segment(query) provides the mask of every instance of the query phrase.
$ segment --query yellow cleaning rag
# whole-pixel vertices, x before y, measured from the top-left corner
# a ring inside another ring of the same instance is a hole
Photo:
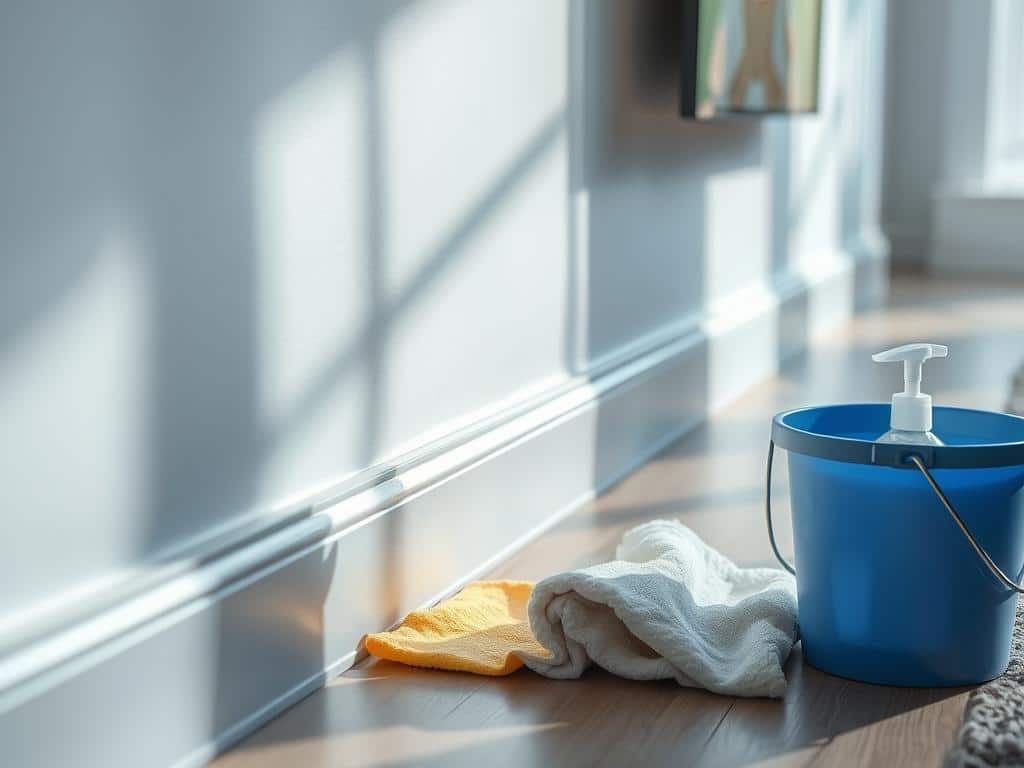
[[[365,642],[367,650],[376,657],[415,666],[469,672],[483,675],[498,676],[510,674],[524,665],[517,652],[550,658],[550,653],[536,641],[530,629],[526,608],[534,584],[521,581],[481,581],[469,584],[457,595],[429,609],[410,613],[398,628],[392,631],[368,635]]]

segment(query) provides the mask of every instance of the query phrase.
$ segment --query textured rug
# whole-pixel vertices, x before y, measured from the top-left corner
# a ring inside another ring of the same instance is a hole
[[[1009,667],[1003,676],[974,690],[969,696],[955,746],[946,759],[946,767],[1024,766],[1024,600],[1018,604]]]
[[[1018,603],[1009,667],[1003,676],[977,689],[970,694],[956,742],[946,759],[946,768],[980,768],[986,766],[1024,766],[1024,601]],[[1024,365],[1014,375],[1006,408],[1007,412],[1024,416]]]

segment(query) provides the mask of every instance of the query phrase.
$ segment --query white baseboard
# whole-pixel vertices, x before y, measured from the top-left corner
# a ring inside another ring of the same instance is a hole
[[[1024,189],[1011,190],[987,187],[966,187],[940,191],[933,200],[933,229],[931,241],[930,266],[936,271],[959,272],[978,272],[1016,274],[1024,273]]]
[[[386,468],[376,468],[368,481],[307,505],[309,512],[206,561],[60,632],[37,638],[0,661],[0,740],[4,765],[116,768],[201,764],[351,664],[363,634],[390,626],[411,609],[431,603],[492,566],[701,421],[708,412],[775,371],[779,361],[846,318],[858,307],[877,302],[886,288],[885,243],[856,257],[840,254],[815,273],[787,275],[772,285],[746,291],[698,316],[652,335],[601,361],[588,374]]]

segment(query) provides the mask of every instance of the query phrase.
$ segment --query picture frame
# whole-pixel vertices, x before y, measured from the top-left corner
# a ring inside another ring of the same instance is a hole
[[[686,119],[711,120],[731,115],[804,114],[818,112],[819,95],[822,0],[681,0],[682,19],[680,85],[680,115]]]

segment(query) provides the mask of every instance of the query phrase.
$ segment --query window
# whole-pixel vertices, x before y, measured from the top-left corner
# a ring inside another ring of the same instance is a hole
[[[1024,3],[1019,0],[994,0],[992,16],[988,134],[986,144],[986,180],[998,186],[1024,186],[1024,72]]]

